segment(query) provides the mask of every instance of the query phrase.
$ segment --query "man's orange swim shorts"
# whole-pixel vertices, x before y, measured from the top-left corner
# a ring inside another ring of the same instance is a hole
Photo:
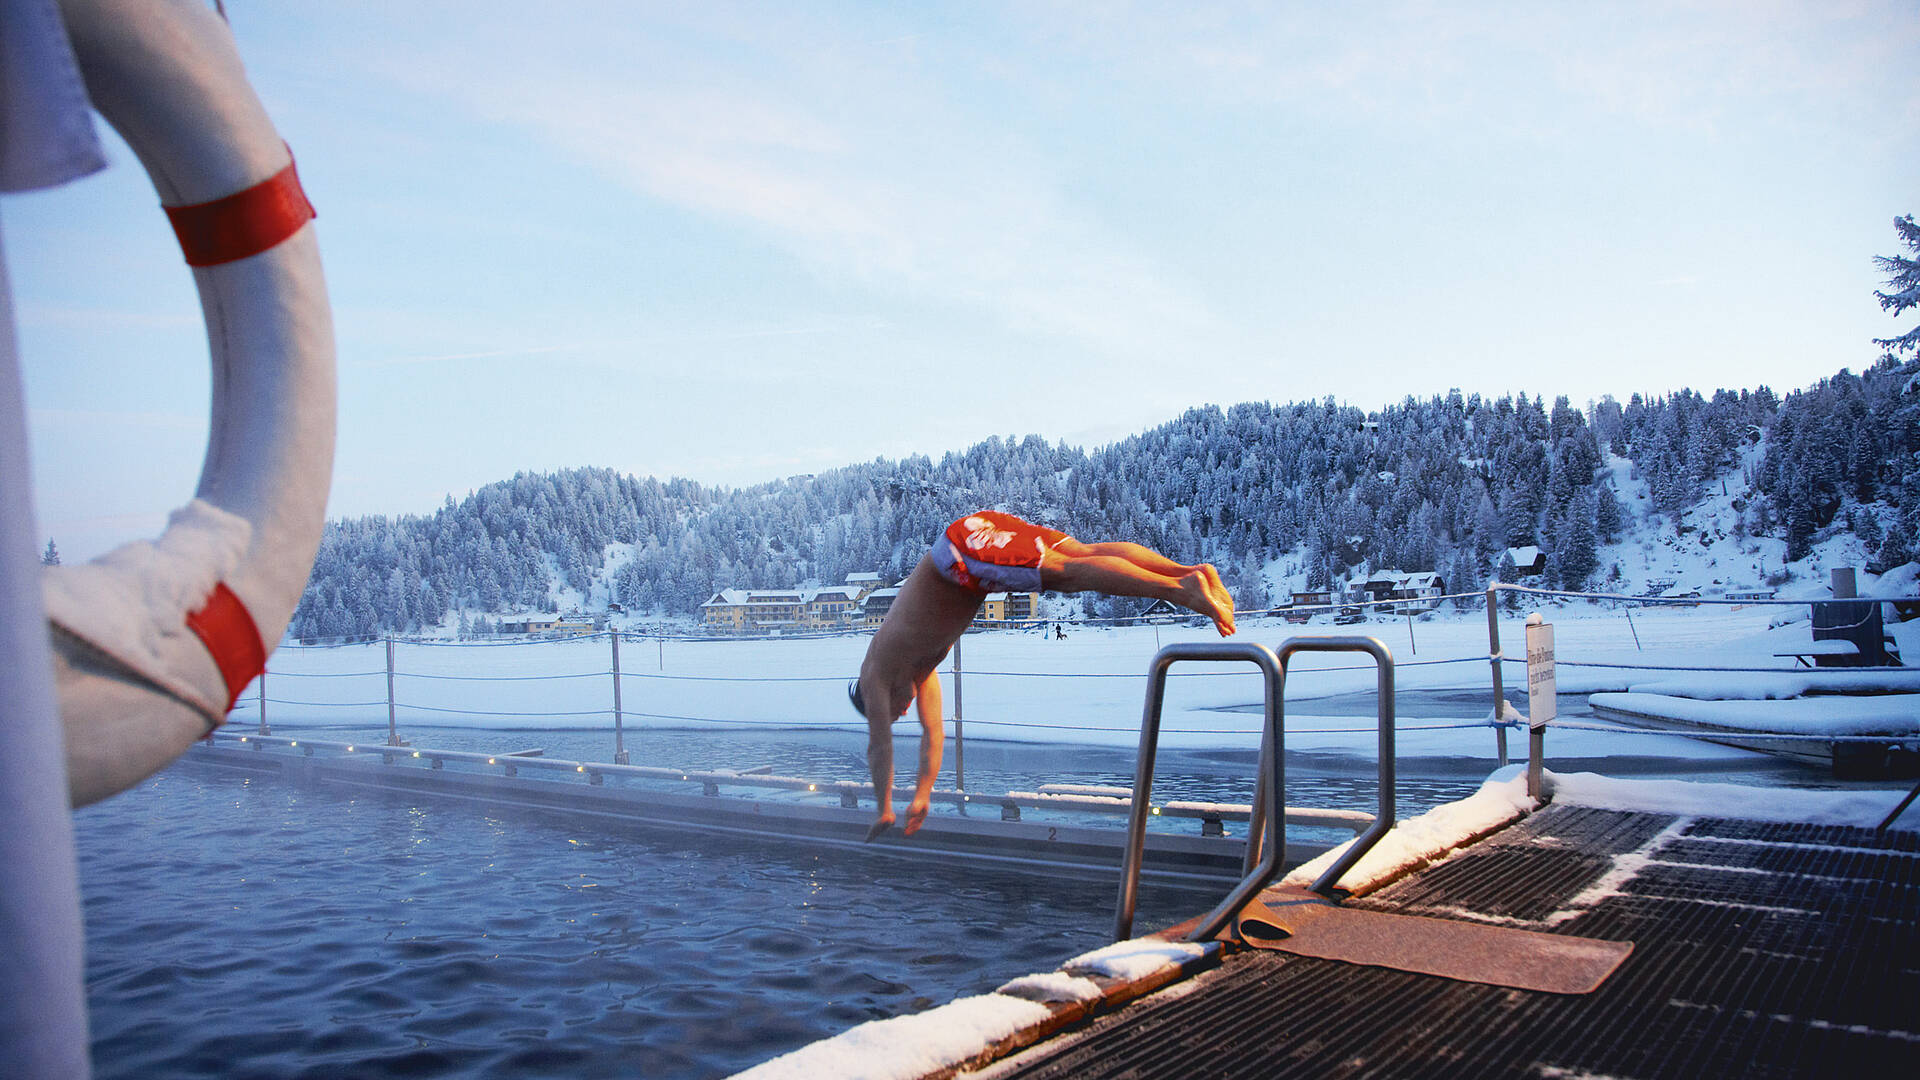
[[[933,544],[930,559],[941,575],[959,586],[984,594],[997,591],[1041,591],[1040,565],[1045,552],[1067,538],[1067,534],[997,511],[979,511],[953,522]]]

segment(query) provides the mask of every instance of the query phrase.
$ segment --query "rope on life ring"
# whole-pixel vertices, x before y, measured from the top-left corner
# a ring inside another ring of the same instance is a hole
[[[138,782],[223,721],[240,691],[260,673],[300,599],[322,531],[333,456],[335,392],[332,326],[308,204],[288,152],[248,82],[226,23],[198,0],[61,0],[61,8],[91,100],[139,157],[157,191],[195,278],[209,339],[213,386],[209,442],[194,500],[174,513],[158,540],[130,543],[84,565],[49,567],[44,579],[74,800],[79,805]]]

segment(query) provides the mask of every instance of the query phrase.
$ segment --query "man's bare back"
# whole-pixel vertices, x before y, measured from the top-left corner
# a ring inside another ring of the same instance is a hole
[[[943,752],[944,732],[938,666],[975,617],[985,597],[944,579],[924,555],[900,590],[873,639],[861,667],[858,684],[869,726],[868,758],[880,811],[868,837],[869,841],[895,822],[891,801],[893,773],[892,723],[915,703],[923,731],[915,792],[908,806],[905,834],[916,832],[928,812],[933,777],[937,774]]]
[[[909,836],[925,821],[943,750],[944,730],[938,666],[973,620],[990,588],[1033,588],[1069,592],[1093,591],[1166,600],[1211,618],[1222,636],[1234,633],[1233,603],[1211,564],[1182,565],[1142,546],[1124,542],[1086,543],[1006,515],[983,512],[955,521],[909,575],[871,642],[851,694],[869,725],[868,757],[879,811],[866,839],[872,840],[894,824],[892,724],[913,704],[922,728],[920,758],[904,831]]]

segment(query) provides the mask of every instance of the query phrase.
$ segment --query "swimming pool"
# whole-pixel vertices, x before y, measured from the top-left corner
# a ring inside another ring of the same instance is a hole
[[[97,1076],[441,1076],[520,1075],[718,1077],[871,1018],[906,1013],[996,985],[1106,943],[1114,904],[1113,881],[949,866],[776,842],[639,831],[628,825],[390,795],[349,796],[185,766],[75,815],[88,936],[88,985]],[[858,774],[860,741],[826,733],[659,736],[632,749],[672,756],[689,766],[772,764],[782,772]],[[1022,747],[976,752],[983,783],[1032,784],[1038,767],[1048,778],[1106,783],[1125,778],[1127,753]],[[1250,769],[1196,762],[1163,770],[1190,797],[1247,796]],[[1210,894],[1148,883],[1141,893],[1141,926],[1172,922],[1218,899]],[[467,733],[491,748],[530,743],[567,755],[569,736],[604,741],[604,733]],[[460,732],[433,732],[436,747],[463,741]],[[1370,785],[1353,785],[1357,806],[1372,798]]]

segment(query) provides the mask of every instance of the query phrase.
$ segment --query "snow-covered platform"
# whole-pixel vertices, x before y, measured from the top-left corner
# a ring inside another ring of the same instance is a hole
[[[1803,697],[1783,693],[1776,697],[1767,696],[1770,685],[1792,681],[1791,677],[1759,676],[1746,681],[1757,684],[1748,698],[1708,699],[1646,691],[1636,687],[1634,692],[1592,694],[1588,704],[1596,717],[1638,728],[1685,732],[1722,745],[1763,752],[1832,771],[1842,777],[1913,777],[1920,768],[1920,694],[1909,692],[1863,692],[1857,696],[1832,691]]]
[[[1896,803],[1898,792],[1832,794],[1669,782],[1636,783],[1549,775],[1557,801],[1537,810],[1514,780],[1493,781],[1475,797],[1406,822],[1354,869],[1352,907],[1635,944],[1632,953],[1596,991],[1580,995],[1528,991],[1281,952],[1141,939],[927,1013],[869,1024],[748,1071],[754,1078],[833,1075],[874,1078],[1134,1078],[1368,1075],[1629,1077],[1907,1075],[1920,1065],[1920,1035],[1910,1003],[1920,999],[1920,836],[1909,821],[1885,832],[1872,827]],[[1305,866],[1289,882],[1312,880]]]

